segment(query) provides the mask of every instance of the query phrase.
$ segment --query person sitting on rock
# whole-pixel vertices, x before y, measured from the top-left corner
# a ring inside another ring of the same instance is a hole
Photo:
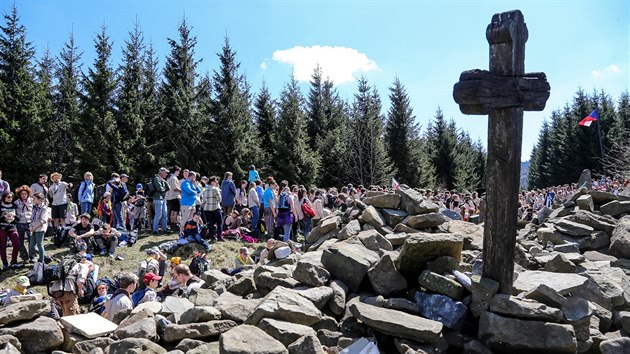
[[[222,272],[229,275],[234,275],[240,272],[245,269],[250,269],[255,267],[255,263],[249,255],[249,249],[246,247],[240,247],[239,254],[234,260],[235,267],[231,269],[225,268],[221,269]]]
[[[265,248],[260,255],[260,264],[263,265],[271,261],[276,259],[275,251],[282,247],[289,247],[289,244],[285,242],[273,239],[268,239]]]
[[[109,320],[118,324],[122,319],[115,321],[114,320],[117,314],[124,311],[133,309],[133,303],[131,299],[131,294],[136,290],[138,279],[137,275],[130,273],[123,273],[119,281],[120,288],[114,292],[111,299],[104,304],[102,316]]]
[[[188,266],[184,264],[180,264],[174,268],[174,272],[175,278],[182,287],[181,295],[188,296],[192,291],[200,288],[205,282],[197,277],[198,276],[193,275]]]
[[[33,292],[27,288],[31,285],[29,279],[25,276],[19,276],[16,281],[15,287],[8,292],[2,301],[2,306],[6,306],[14,302],[11,298],[24,295],[33,294]]]

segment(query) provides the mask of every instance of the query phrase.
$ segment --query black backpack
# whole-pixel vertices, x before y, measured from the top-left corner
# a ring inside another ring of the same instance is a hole
[[[45,267],[44,272],[44,277],[47,281],[47,288],[49,296],[56,298],[62,297],[65,290],[65,280],[70,278],[70,272],[75,265],[80,261],[79,255],[70,255],[64,257],[57,265],[49,266]],[[54,281],[61,281],[63,285],[63,291],[59,292],[54,292],[49,289]]]
[[[207,259],[205,254],[200,255],[193,258],[189,267],[191,273],[197,276],[199,276],[203,273],[209,269],[209,263]]]
[[[93,278],[92,276],[88,276],[85,280],[83,284],[83,290],[84,294],[83,297],[79,297],[78,299],[78,303],[81,304],[88,304],[92,301],[96,294],[96,283]]]
[[[55,230],[55,232],[53,236],[53,242],[55,246],[60,247],[66,245],[68,241],[69,237],[69,232],[71,228],[72,227],[60,227]]]
[[[154,196],[157,191],[154,184],[153,183],[153,178],[149,178],[144,184],[143,191],[144,189],[145,195],[145,196],[150,198]]]

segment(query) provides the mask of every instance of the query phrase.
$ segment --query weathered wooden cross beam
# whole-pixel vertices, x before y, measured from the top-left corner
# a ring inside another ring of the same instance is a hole
[[[518,10],[494,14],[486,30],[486,36],[490,46],[490,71],[474,70],[463,72],[454,87],[453,95],[463,114],[489,115],[488,126],[488,153],[486,179],[486,218],[483,245],[483,276],[499,281],[501,293],[511,294],[514,266],[513,262],[517,230],[517,217],[523,120],[523,111],[543,111],[551,90],[544,73],[524,74],[524,54],[528,33],[522,13]]]

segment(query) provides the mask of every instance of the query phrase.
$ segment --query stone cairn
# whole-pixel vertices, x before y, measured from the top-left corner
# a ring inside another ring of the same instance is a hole
[[[515,255],[515,279],[512,294],[498,294],[499,284],[490,278],[481,278],[483,227],[447,217],[431,202],[412,189],[403,186],[394,193],[370,192],[362,202],[354,202],[345,213],[336,212],[321,221],[305,241],[306,251],[230,277],[214,269],[202,274],[207,286],[186,299],[169,297],[162,303],[144,304],[110,322],[95,314],[64,317],[59,322],[44,316],[50,309],[49,301],[32,301],[11,305],[0,311],[0,349],[2,353],[74,352],[81,353],[377,353],[439,353],[630,353],[630,281],[630,198],[584,188],[570,201],[554,209],[543,209],[533,221],[519,230]]]

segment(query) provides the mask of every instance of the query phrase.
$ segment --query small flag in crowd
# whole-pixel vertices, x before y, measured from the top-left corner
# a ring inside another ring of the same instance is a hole
[[[593,121],[597,121],[599,119],[598,110],[596,107],[595,110],[585,118],[578,123],[579,126],[583,126],[590,127],[590,126]]]
[[[392,179],[392,190],[396,190],[399,189],[400,185],[393,177]]]

